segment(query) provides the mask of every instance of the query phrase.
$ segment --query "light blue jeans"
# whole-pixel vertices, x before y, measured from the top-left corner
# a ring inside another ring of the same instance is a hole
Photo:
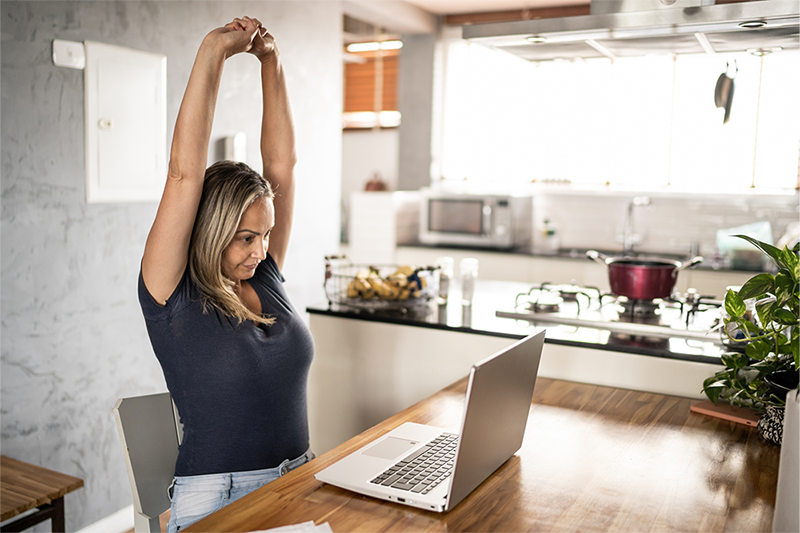
[[[283,461],[279,466],[273,468],[251,471],[191,476],[176,476],[169,489],[171,504],[171,516],[167,526],[167,533],[174,533],[196,522],[238,499],[276,479],[314,458],[314,454],[309,450],[296,459]]]

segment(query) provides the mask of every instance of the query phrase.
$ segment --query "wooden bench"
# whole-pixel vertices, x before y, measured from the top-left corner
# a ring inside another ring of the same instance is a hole
[[[0,521],[4,522],[31,509],[37,509],[34,513],[27,514],[17,520],[4,525],[0,531],[4,532],[20,532],[46,520],[52,519],[52,532],[65,532],[64,495],[82,487],[84,483],[82,479],[6,457],[0,455]]]

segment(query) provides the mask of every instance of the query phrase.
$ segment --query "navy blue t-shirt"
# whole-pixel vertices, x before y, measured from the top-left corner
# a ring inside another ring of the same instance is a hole
[[[175,475],[183,476],[256,470],[278,466],[283,460],[297,458],[309,448],[306,393],[308,373],[315,348],[309,329],[291,305],[283,288],[284,279],[273,258],[268,255],[248,281],[259,297],[263,314],[275,318],[273,325],[258,325],[229,318],[210,304],[204,314],[199,291],[186,271],[174,292],[163,307],[156,303],[145,287],[141,273],[139,277],[139,298],[151,342],[184,425],[184,434],[177,461]]]

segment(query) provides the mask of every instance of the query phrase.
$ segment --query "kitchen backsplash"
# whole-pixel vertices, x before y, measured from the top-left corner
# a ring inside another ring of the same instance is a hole
[[[701,195],[648,193],[649,205],[635,206],[632,211],[633,233],[642,241],[633,248],[638,252],[686,256],[697,251],[706,258],[706,262],[725,263],[725,258],[720,256],[717,244],[717,232],[759,222],[770,222],[773,243],[777,243],[787,231],[800,225],[800,203],[797,195]],[[559,247],[563,249],[622,251],[622,240],[629,203],[640,193],[604,192],[588,192],[556,190],[534,192],[533,233],[532,248],[548,252],[550,244],[542,233],[547,219],[555,229]],[[419,209],[416,192],[401,191],[394,194],[397,245],[414,245],[419,243],[417,238]]]

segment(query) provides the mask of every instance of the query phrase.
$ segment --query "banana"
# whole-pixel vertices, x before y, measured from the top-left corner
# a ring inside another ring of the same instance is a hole
[[[357,280],[353,279],[348,285],[347,290],[347,298],[356,298],[360,296],[360,294],[357,285]]]
[[[413,266],[407,265],[403,265],[399,267],[398,267],[396,271],[392,276],[397,275],[402,275],[407,277],[414,273],[415,270]]]
[[[373,266],[358,272],[347,286],[347,298],[361,298],[365,300],[369,300],[376,297],[383,300],[403,300],[419,297],[426,286],[426,279],[417,275],[422,270],[409,265],[402,265],[397,268],[395,272],[388,276],[382,277],[378,268]]]
[[[369,300],[375,297],[375,291],[367,279],[356,278],[356,287],[358,292],[362,299]]]

